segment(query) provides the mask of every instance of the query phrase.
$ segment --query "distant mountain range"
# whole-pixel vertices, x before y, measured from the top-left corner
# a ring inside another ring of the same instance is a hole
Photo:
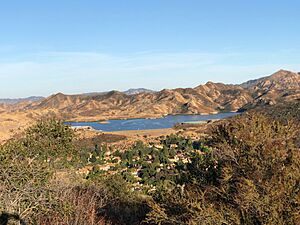
[[[30,96],[32,97],[22,98],[18,98],[14,99],[12,98],[6,98],[0,99],[0,104],[17,104],[23,102],[29,102],[27,103],[39,101],[44,99],[44,97],[38,96]]]
[[[32,97],[22,98],[0,98],[0,104],[16,104],[24,102],[36,102],[45,99],[45,97],[39,96],[30,96]],[[142,93],[154,93],[155,91],[149,89],[141,88],[135,88],[137,89],[131,88],[133,89],[127,89],[129,90],[122,92],[128,95],[132,95]],[[86,93],[80,94],[78,95],[89,96],[104,95],[108,93],[109,92],[92,92],[90,93]]]
[[[149,89],[141,88],[132,88],[125,91],[121,92],[127,95],[131,95],[143,93],[154,93],[155,91]],[[95,96],[104,95],[110,92],[108,92],[108,91],[106,92],[93,92],[80,94],[80,95],[89,96]],[[114,91],[116,91],[115,89]]]
[[[300,74],[298,73],[285,70],[281,70],[269,76],[243,83],[239,85],[234,85],[219,83],[208,82],[204,85],[200,85],[194,88],[186,88],[166,89],[156,92],[145,89],[130,89],[124,92],[115,91],[74,95],[67,95],[60,93],[51,96],[47,98],[31,102],[18,108],[18,111],[30,112],[36,115],[54,115],[65,119],[84,120],[91,120],[115,118],[146,117],[154,117],[169,114],[201,114],[214,113],[226,111],[241,111],[260,106],[277,104],[279,102],[292,101],[296,99],[300,99]]]
[[[141,88],[132,89],[134,88],[128,90],[124,92],[122,92],[128,95],[133,95],[143,93],[154,93],[155,91],[149,89]]]

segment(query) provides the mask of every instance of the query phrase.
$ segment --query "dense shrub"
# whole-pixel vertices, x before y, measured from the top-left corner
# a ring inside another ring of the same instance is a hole
[[[58,121],[54,119],[49,119],[51,120],[41,121],[26,130],[25,136],[22,140],[22,143],[26,149],[26,153],[31,157],[36,156],[41,157],[47,160],[49,159],[51,160],[59,158],[67,157],[74,154],[75,149],[73,143],[75,136],[74,132],[69,126],[65,125],[62,121]]]
[[[299,127],[290,121],[284,124],[271,120],[266,117],[255,114],[251,114],[220,124],[212,130],[211,137],[206,142],[212,150],[204,154],[195,154],[191,159],[191,163],[187,166],[188,178],[185,189],[175,188],[171,192],[165,192],[164,198],[159,198],[151,205],[153,211],[149,214],[148,222],[164,224],[297,224],[300,220],[300,151],[295,145],[298,135]]]
[[[51,181],[55,173],[53,165],[50,167],[49,160],[50,156],[53,161],[58,158],[61,157],[58,152],[64,153],[65,148],[67,152],[71,147],[71,140],[73,136],[72,131],[61,123],[52,120],[39,123],[26,131],[25,137],[18,140],[11,141],[0,147],[0,207],[1,211],[18,214],[22,218],[26,219],[28,222],[33,223],[41,215],[47,214],[49,210],[57,207],[56,194],[56,188],[51,185]]]
[[[81,153],[74,145],[75,135],[73,131],[61,121],[52,120],[41,121],[26,130],[24,136],[19,139],[10,141],[0,147],[0,222],[4,224],[15,221],[27,222],[25,224],[42,224],[49,225],[56,224],[77,225],[88,224],[86,225],[111,224],[139,224],[144,218],[149,209],[145,201],[132,191],[124,180],[117,176],[103,176],[98,179],[86,181],[80,176],[75,174],[77,163],[78,165]]]

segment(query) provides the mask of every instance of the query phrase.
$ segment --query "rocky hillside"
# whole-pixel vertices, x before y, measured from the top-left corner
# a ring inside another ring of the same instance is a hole
[[[230,85],[210,82],[193,88],[189,88],[165,89],[158,92],[144,91],[130,94],[122,92],[114,91],[99,94],[87,95],[67,95],[60,93],[51,96],[38,102],[31,103],[19,110],[33,112],[39,114],[50,113],[67,119],[108,118],[148,117],[159,116],[166,114],[187,114],[214,113],[222,111],[231,111],[244,110],[258,106],[265,105],[271,105],[285,101],[291,101],[295,99],[300,99],[300,74],[284,70],[280,70],[272,75],[238,85]]]
[[[249,81],[240,85],[248,91],[252,95],[253,99],[241,109],[255,108],[257,106],[270,105],[274,105],[281,102],[289,102],[293,100],[300,99],[300,73],[293,72],[284,70],[280,70],[270,76],[264,77],[260,79]]]

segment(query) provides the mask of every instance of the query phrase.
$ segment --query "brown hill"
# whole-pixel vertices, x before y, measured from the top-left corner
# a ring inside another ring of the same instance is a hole
[[[275,104],[278,102],[289,101],[300,98],[300,74],[284,70],[280,70],[272,75],[255,80],[249,81],[240,85],[230,85],[219,83],[208,82],[204,85],[200,85],[194,88],[179,88],[170,90],[166,89],[158,92],[145,92],[129,95],[123,92],[113,91],[105,93],[90,95],[67,95],[60,93],[51,96],[39,102],[34,102],[18,110],[24,111],[33,112],[37,115],[44,115],[49,114],[68,119],[84,120],[116,118],[147,117],[155,117],[167,114],[199,114],[216,113],[222,111],[230,111],[243,110],[261,105]]]
[[[284,70],[280,70],[270,76],[255,80],[251,81],[241,84],[242,87],[246,89],[252,94],[253,100],[241,108],[244,109],[254,108],[257,106],[269,105],[273,105],[282,102],[289,102],[293,100],[300,99],[300,74],[293,72]]]
[[[285,70],[280,70],[269,76],[254,80],[249,81],[242,84],[239,86],[252,90],[268,90],[277,89],[281,90],[286,89],[299,89],[300,87],[300,82],[299,84],[300,77],[300,73],[297,73]]]

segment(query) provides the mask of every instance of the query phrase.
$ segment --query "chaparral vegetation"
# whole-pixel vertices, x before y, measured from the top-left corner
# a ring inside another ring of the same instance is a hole
[[[162,137],[155,143],[139,141],[126,150],[107,145],[99,139],[93,146],[80,140],[76,133],[61,121],[52,119],[41,121],[26,130],[22,136],[6,142],[0,149],[0,224],[12,223],[35,224],[91,224],[192,224],[261,224],[296,225],[300,222],[300,124],[299,116],[300,102],[283,107],[274,106],[248,112],[234,118],[216,122],[211,124],[204,135],[194,138],[182,135],[173,135]]]

